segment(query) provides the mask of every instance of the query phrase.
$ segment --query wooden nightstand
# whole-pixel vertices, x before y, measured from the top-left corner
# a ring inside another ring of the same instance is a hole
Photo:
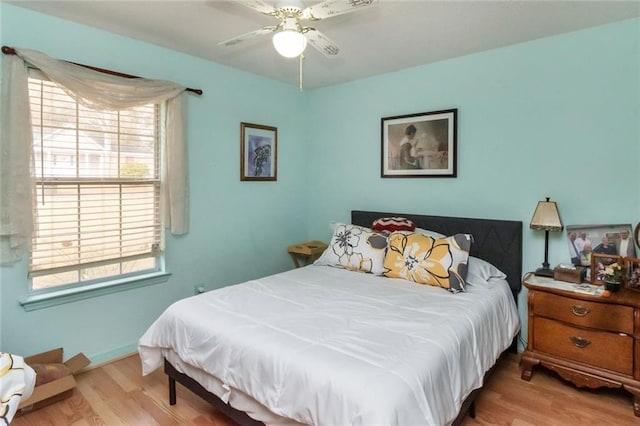
[[[539,365],[549,369],[579,387],[597,388],[601,387],[622,388],[634,395],[634,414],[640,418],[640,293],[624,288],[607,298],[537,285],[532,282],[540,282],[540,278],[527,274],[524,279],[524,284],[528,289],[528,339],[526,351],[521,355],[522,380],[531,380],[533,367]]]
[[[292,258],[297,269],[298,267],[307,265],[313,262],[316,258],[320,256],[328,246],[323,241],[309,241],[288,246],[288,252]],[[303,265],[300,265],[299,260],[303,261]]]

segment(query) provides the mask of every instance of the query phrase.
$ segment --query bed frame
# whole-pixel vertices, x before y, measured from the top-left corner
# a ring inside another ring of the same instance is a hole
[[[351,214],[351,223],[362,226],[371,227],[374,220],[381,217],[400,216],[411,219],[417,227],[438,232],[445,235],[452,235],[458,233],[467,233],[473,235],[474,241],[471,248],[471,255],[490,262],[505,273],[516,303],[518,294],[521,288],[522,266],[522,222],[518,221],[435,216],[353,210]],[[169,384],[169,399],[170,405],[176,405],[176,381],[210,403],[218,410],[240,425],[263,425],[247,414],[223,402],[215,395],[209,392],[196,381],[190,377],[180,372],[170,363],[165,358],[164,371],[168,376]],[[452,424],[459,425],[466,416],[475,417],[475,398],[482,388],[473,391],[465,400],[457,417]],[[517,354],[517,336],[508,350]],[[485,382],[493,370],[493,366],[485,375]]]

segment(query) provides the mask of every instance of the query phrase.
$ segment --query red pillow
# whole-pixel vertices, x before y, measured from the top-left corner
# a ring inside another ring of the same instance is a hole
[[[402,217],[388,217],[384,218],[380,218],[374,221],[372,225],[372,229],[378,232],[389,233],[399,231],[414,231],[416,227],[414,223],[410,220],[406,218]]]

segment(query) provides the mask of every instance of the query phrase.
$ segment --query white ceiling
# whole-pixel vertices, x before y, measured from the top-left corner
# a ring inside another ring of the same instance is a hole
[[[321,31],[341,48],[339,56],[328,59],[311,47],[305,52],[304,83],[306,89],[326,86],[540,38],[640,16],[640,1],[488,1],[484,0],[466,1],[405,1],[381,0],[374,6],[313,23],[314,27]],[[183,52],[294,85],[298,85],[298,61],[278,56],[273,48],[270,34],[230,47],[217,46],[219,42],[277,22],[274,18],[259,13],[233,1],[190,0],[174,1],[111,1],[106,0],[46,1],[6,1],[16,5]],[[317,1],[303,1],[305,7]]]

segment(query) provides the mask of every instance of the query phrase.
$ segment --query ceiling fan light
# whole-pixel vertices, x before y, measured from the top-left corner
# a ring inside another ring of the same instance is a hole
[[[297,57],[303,53],[307,45],[307,38],[300,32],[292,30],[283,30],[273,35],[273,44],[277,52],[284,57],[291,58]]]

